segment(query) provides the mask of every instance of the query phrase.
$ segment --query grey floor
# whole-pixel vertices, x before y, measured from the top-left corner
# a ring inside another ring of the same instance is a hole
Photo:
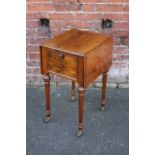
[[[79,138],[76,137],[78,114],[78,96],[77,98],[77,102],[67,102],[70,95],[70,86],[59,86],[58,89],[53,88],[51,95],[52,107],[52,122],[45,124],[43,121],[45,111],[44,102],[45,104],[44,95],[44,91],[43,87],[33,88],[27,88],[27,155],[128,155],[129,153],[129,120],[128,109],[129,111],[128,102],[128,89],[107,89],[107,101],[106,108],[104,112],[97,110],[100,104],[101,96],[101,88],[96,88],[90,87],[87,91],[85,95],[85,105],[84,126],[85,132],[83,136]]]

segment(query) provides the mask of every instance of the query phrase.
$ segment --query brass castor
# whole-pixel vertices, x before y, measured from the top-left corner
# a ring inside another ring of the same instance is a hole
[[[75,96],[71,96],[69,100],[69,102],[75,102],[76,101],[76,97]]]
[[[51,121],[51,117],[50,116],[46,116],[44,119],[45,124],[46,123],[49,123]]]
[[[104,111],[105,110],[105,106],[100,106],[99,109],[99,111]]]
[[[77,135],[77,137],[81,137],[83,134],[83,130],[81,129],[79,129]]]

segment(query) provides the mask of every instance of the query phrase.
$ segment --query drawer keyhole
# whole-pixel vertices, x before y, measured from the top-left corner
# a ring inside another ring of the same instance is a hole
[[[60,54],[59,57],[62,59],[64,59],[64,54]]]

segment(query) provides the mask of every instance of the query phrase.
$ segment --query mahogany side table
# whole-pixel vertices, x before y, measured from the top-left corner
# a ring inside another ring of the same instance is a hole
[[[51,114],[50,109],[50,74],[52,74],[70,79],[72,80],[71,102],[75,100],[75,82],[77,82],[79,87],[78,89],[79,95],[79,114],[78,131],[77,136],[81,136],[83,132],[83,126],[84,104],[84,94],[87,88],[99,75],[103,74],[102,88],[101,110],[104,110],[105,105],[106,87],[107,77],[107,73],[112,62],[112,37],[105,34],[99,34],[97,33],[72,29],[44,42],[40,47],[41,72],[44,75],[43,78],[45,85],[46,112],[45,122],[49,122]]]

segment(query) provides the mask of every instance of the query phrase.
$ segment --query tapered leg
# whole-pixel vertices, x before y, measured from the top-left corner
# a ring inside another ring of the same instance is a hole
[[[75,92],[76,94],[75,89],[75,81],[72,81],[72,85],[71,96],[69,101],[72,102],[76,101],[75,100]]]
[[[84,108],[84,95],[85,89],[81,87],[78,89],[79,95],[79,118],[78,131],[77,136],[79,136],[77,137],[82,136],[83,132],[83,122]]]
[[[46,104],[46,116],[44,121],[47,122],[51,121],[50,120],[50,114],[51,116],[50,107],[50,80],[51,78],[49,74],[45,74],[47,75],[44,75],[43,80],[44,80],[45,88],[45,98],[46,102],[45,100]]]
[[[106,89],[107,77],[107,73],[103,73],[102,86],[102,94],[101,107],[102,112],[103,111],[105,107],[106,99],[105,101],[106,97]]]

